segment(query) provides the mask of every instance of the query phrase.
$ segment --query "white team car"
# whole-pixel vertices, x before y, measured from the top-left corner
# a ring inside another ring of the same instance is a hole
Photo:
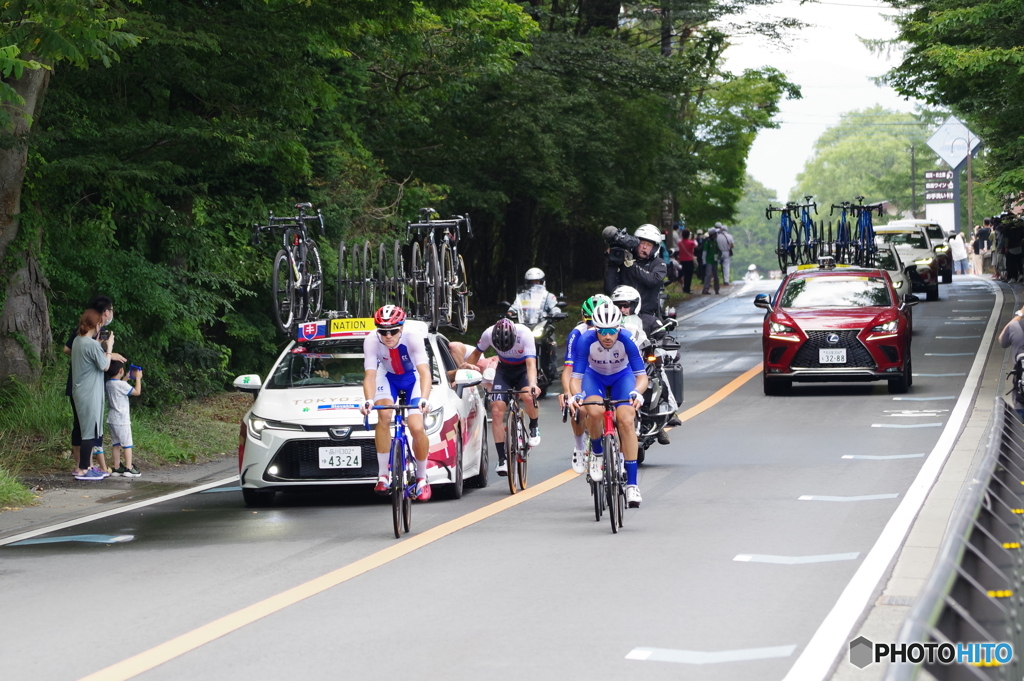
[[[234,388],[255,394],[255,401],[241,423],[238,454],[240,480],[245,503],[250,506],[270,505],[277,490],[375,483],[378,473],[374,433],[377,412],[371,412],[369,431],[358,409],[363,400],[363,339],[376,331],[372,319],[332,319],[298,325],[297,336],[279,356],[264,383],[256,373],[237,377]],[[427,331],[424,322],[407,321],[405,326],[422,325],[433,379],[429,400],[434,410],[423,418],[430,441],[428,480],[436,495],[460,498],[465,484],[482,488],[488,483],[488,452],[484,404],[478,390],[470,385],[454,386],[452,380],[456,368],[446,337]]]

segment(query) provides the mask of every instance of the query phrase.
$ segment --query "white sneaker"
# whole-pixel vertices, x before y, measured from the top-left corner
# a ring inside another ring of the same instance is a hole
[[[539,427],[534,427],[536,428],[531,429],[531,433],[528,442],[529,447],[533,448],[539,446],[541,439]]]
[[[627,485],[625,488],[625,495],[628,508],[639,508],[642,500],[640,492],[637,485]]]
[[[499,463],[495,469],[497,474],[502,477],[507,477],[508,473],[507,462],[505,463]]]
[[[578,451],[574,449],[572,456],[572,467],[575,473],[581,474],[587,471],[586,455],[586,451]]]
[[[589,469],[590,478],[595,482],[601,482],[603,478],[603,456],[591,456],[591,459]]]

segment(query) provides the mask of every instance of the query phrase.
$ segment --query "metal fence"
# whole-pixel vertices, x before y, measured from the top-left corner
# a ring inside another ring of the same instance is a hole
[[[1024,667],[1018,658],[1024,651],[1024,635],[1022,631],[1024,600],[1024,488],[1024,429],[1013,407],[998,396],[995,401],[993,425],[985,455],[973,465],[966,486],[953,510],[951,522],[939,551],[937,563],[902,627],[896,643],[950,643],[973,642],[992,643],[1007,642],[1013,646],[1014,658],[1006,664],[983,663],[931,664],[892,664],[887,671],[885,681],[907,681],[920,678],[922,668],[941,681],[988,679],[1021,680]]]

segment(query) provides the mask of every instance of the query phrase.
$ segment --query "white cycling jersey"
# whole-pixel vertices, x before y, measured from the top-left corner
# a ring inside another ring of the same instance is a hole
[[[501,362],[514,365],[525,364],[526,359],[536,357],[536,347],[533,335],[529,328],[521,324],[515,324],[516,334],[516,340],[511,350],[504,352],[494,348]],[[489,348],[493,347],[492,340],[493,325],[484,331],[475,347],[482,354]]]
[[[365,337],[363,346],[364,358],[364,369],[382,370],[388,373],[399,375],[410,373],[415,374],[415,366],[422,364],[429,364],[426,348],[426,333],[416,325],[407,322],[403,327],[400,342],[395,348],[389,348],[384,344],[376,331]]]

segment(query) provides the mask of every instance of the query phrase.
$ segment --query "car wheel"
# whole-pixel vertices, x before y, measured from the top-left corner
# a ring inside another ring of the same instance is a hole
[[[765,395],[773,396],[778,395],[783,395],[787,394],[792,386],[792,380],[788,379],[769,379],[767,375],[763,375],[763,390]]]
[[[939,287],[937,283],[935,286],[928,289],[926,293],[926,301],[935,301],[939,299]]]
[[[489,482],[489,460],[488,437],[487,435],[489,426],[485,421],[482,425],[480,460],[480,466],[478,475],[474,476],[467,482],[471,487],[478,488],[486,488]]]
[[[912,362],[909,353],[909,346],[907,349],[907,359],[903,374],[898,378],[888,379],[888,392],[891,394],[902,394],[908,392],[909,388],[912,383]]]
[[[272,506],[275,494],[274,490],[263,490],[247,488],[242,488],[243,501],[247,507],[263,508]]]
[[[456,452],[455,479],[451,485],[443,486],[444,496],[449,499],[460,499],[463,494],[464,483],[463,474],[463,448],[461,431],[457,428],[456,433]]]
[[[948,270],[943,272],[941,281],[945,284],[949,284],[953,282],[952,281],[953,276],[952,274],[952,270]]]

